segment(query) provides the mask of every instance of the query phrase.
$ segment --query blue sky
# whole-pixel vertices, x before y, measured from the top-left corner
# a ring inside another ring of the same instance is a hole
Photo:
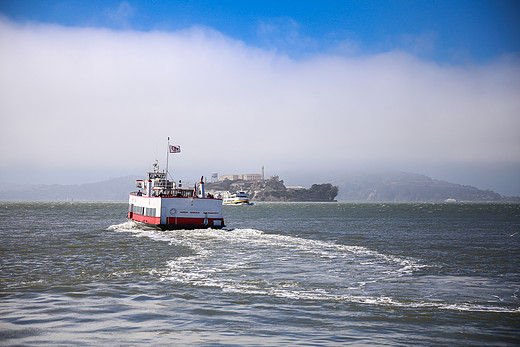
[[[82,183],[144,173],[156,158],[165,163],[163,148],[168,135],[184,149],[169,162],[178,178],[189,179],[211,174],[256,173],[265,165],[267,176],[278,174],[290,185],[340,181],[348,170],[400,170],[425,174],[434,178],[520,196],[520,78],[519,1],[204,1],[4,1],[0,1],[0,115],[4,132],[0,140],[0,182],[9,182],[15,170],[19,180],[37,183]]]
[[[173,31],[199,25],[214,29],[225,35],[257,47],[276,50],[295,58],[301,58],[314,54],[334,52],[353,55],[370,54],[396,49],[401,49],[438,62],[460,63],[485,61],[506,54],[520,51],[520,3],[516,1],[481,1],[477,0],[433,1],[408,0],[404,1],[192,1],[44,1],[2,0],[0,4],[0,12],[18,22],[31,21],[83,27],[102,27],[125,30],[131,29],[143,31],[158,30]],[[344,41],[349,42],[350,49],[342,51],[337,47]]]

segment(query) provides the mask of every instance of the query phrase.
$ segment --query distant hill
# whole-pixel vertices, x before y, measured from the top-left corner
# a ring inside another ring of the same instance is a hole
[[[332,182],[334,184],[316,184],[307,189],[286,188],[282,180],[276,179],[255,183],[237,184],[237,182],[227,181],[214,186],[207,185],[208,189],[234,192],[240,190],[250,190],[252,200],[259,201],[331,201],[335,199],[339,201],[396,202],[442,202],[449,198],[459,201],[491,202],[520,201],[520,197],[504,197],[499,194],[489,190],[482,190],[471,186],[455,184],[430,178],[424,175],[399,172],[390,173],[346,175]],[[31,185],[4,187],[0,188],[0,200],[9,201],[63,201],[70,200],[97,201],[127,201],[128,193],[135,190],[135,181],[138,177],[128,176],[107,180],[102,182],[76,185]]]
[[[136,190],[135,185],[136,178],[132,176],[128,176],[108,180],[96,183],[92,183],[77,185],[32,185],[5,187],[0,189],[0,200],[21,201],[65,201],[70,200],[97,201],[123,201],[128,199],[128,195],[130,191]]]
[[[388,173],[368,174],[351,174],[342,178],[335,183],[339,188],[339,193],[338,200],[343,201],[400,202],[442,202],[448,199],[459,201],[484,202],[498,202],[509,201],[520,202],[520,198],[516,197],[504,197],[497,193],[490,190],[482,190],[472,186],[456,184],[433,179],[425,175],[401,172],[386,172]]]

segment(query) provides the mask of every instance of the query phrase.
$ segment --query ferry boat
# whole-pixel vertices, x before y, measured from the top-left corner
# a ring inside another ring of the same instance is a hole
[[[240,193],[233,194],[228,197],[224,198],[223,204],[228,205],[252,205],[254,204],[249,201],[249,195],[244,192],[238,192]]]
[[[145,179],[136,181],[136,187],[140,189],[129,194],[129,208],[127,218],[132,221],[159,228],[163,230],[213,228],[219,229],[225,227],[222,209],[222,200],[206,193],[202,176],[200,182],[190,187],[183,187],[183,182],[168,180],[168,169],[160,172],[158,163],[156,160],[152,172],[148,172]],[[180,153],[180,146],[171,146],[168,142],[169,153]]]

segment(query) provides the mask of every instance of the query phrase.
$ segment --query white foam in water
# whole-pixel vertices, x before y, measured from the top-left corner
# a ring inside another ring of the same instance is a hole
[[[110,230],[133,233],[137,237],[148,237],[154,240],[168,242],[173,245],[188,247],[192,251],[190,255],[178,257],[168,261],[164,268],[151,271],[162,281],[170,281],[191,286],[215,287],[227,292],[249,295],[263,295],[296,300],[319,300],[409,308],[432,308],[450,310],[484,312],[519,312],[520,309],[467,303],[449,303],[445,301],[430,301],[420,299],[401,301],[369,289],[386,281],[392,283],[396,281],[405,286],[410,286],[413,281],[413,273],[427,266],[414,259],[407,259],[380,253],[361,246],[352,246],[277,234],[269,234],[253,229],[215,230],[211,229],[164,231],[146,228],[131,221],[109,227]]]

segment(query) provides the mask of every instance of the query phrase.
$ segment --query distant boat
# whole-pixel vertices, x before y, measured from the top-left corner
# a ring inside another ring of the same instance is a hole
[[[247,193],[243,192],[238,192],[240,193],[233,194],[228,197],[224,197],[223,204],[226,205],[252,205],[254,204],[249,201],[249,196]]]
[[[157,160],[153,166],[153,171],[147,173],[146,179],[137,181],[137,188],[143,189],[129,194],[129,210],[127,216],[129,220],[158,227],[164,230],[178,229],[221,228],[225,227],[222,210],[222,199],[216,198],[210,194],[205,193],[203,177],[200,182],[189,188],[184,188],[181,181],[176,182],[168,179],[168,165],[165,171],[160,172]],[[168,153],[180,153],[180,146],[171,146],[168,142]]]
[[[449,203],[454,203],[458,202],[457,200],[452,198],[447,198],[449,199],[445,199],[444,202]]]

